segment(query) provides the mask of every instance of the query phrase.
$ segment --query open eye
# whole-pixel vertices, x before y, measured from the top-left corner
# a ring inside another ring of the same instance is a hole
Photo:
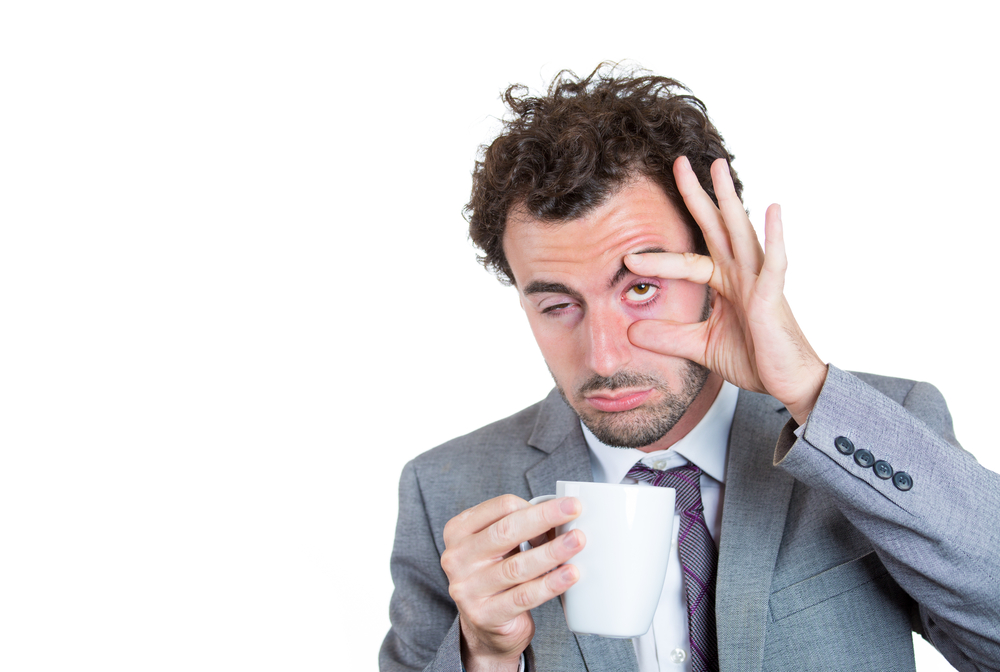
[[[630,288],[626,294],[626,298],[631,301],[638,303],[643,303],[652,299],[656,294],[659,288],[651,283],[638,283]]]

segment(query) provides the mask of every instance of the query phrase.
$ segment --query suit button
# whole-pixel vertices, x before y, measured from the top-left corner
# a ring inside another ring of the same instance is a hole
[[[862,467],[870,467],[875,463],[875,459],[872,453],[864,449],[860,449],[854,453],[854,459],[857,464]]]
[[[900,471],[893,474],[892,480],[896,488],[902,491],[906,491],[912,488],[913,484],[912,478],[905,472]]]
[[[879,460],[874,463],[873,468],[876,475],[883,480],[891,478],[893,474],[893,470],[890,464],[883,460]]]
[[[845,455],[849,455],[853,453],[855,449],[854,445],[847,437],[840,436],[835,439],[835,445],[839,452]]]

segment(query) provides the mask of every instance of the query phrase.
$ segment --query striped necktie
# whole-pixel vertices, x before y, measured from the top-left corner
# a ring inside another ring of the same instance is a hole
[[[627,477],[648,482],[655,486],[676,488],[675,512],[680,516],[680,527],[678,535],[679,548],[688,612],[692,670],[696,672],[718,672],[719,668],[715,612],[715,588],[718,559],[717,549],[705,522],[700,490],[700,470],[694,463],[666,471],[655,470],[639,462],[628,472]]]

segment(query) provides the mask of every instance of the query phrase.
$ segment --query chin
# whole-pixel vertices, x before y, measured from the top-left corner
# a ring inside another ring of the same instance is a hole
[[[597,418],[590,414],[583,415],[576,409],[584,425],[603,443],[609,446],[623,448],[642,448],[656,443],[674,427],[686,411],[686,407],[672,410],[668,413],[656,413],[648,409],[639,408],[617,413],[598,413]]]

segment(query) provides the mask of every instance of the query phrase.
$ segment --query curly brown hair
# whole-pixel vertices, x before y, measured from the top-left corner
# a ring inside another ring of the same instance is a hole
[[[687,156],[703,188],[717,204],[709,169],[715,159],[724,157],[731,163],[734,157],[725,147],[723,139],[709,119],[705,105],[680,82],[639,69],[624,69],[617,64],[604,62],[582,80],[568,69],[556,74],[545,96],[531,97],[524,85],[510,85],[502,96],[513,117],[504,121],[503,132],[488,146],[482,146],[474,169],[471,199],[464,209],[472,241],[484,253],[477,258],[505,284],[516,283],[503,249],[503,238],[509,214],[516,206],[537,220],[557,222],[579,218],[598,206],[623,185],[638,176],[645,176],[658,183],[691,229],[697,253],[708,254],[703,235],[684,204],[673,177],[672,166],[677,157]],[[742,184],[730,166],[737,195],[742,194]]]

